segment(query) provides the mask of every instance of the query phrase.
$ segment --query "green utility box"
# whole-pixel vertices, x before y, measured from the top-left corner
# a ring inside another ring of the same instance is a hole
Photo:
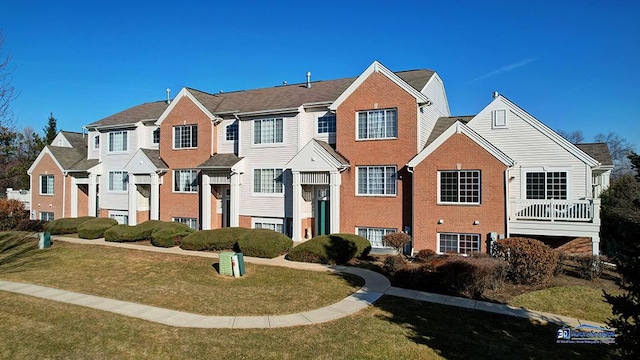
[[[39,234],[38,232],[39,240],[39,249],[43,249],[50,248],[51,246],[51,240],[50,233],[48,232],[40,232]]]
[[[244,258],[242,253],[237,253],[235,254],[237,257],[238,261],[238,265],[240,274],[238,275],[243,276],[245,273],[245,269]]]
[[[233,252],[221,252],[219,255],[219,271],[220,275],[233,276],[232,263],[232,258],[234,254]]]

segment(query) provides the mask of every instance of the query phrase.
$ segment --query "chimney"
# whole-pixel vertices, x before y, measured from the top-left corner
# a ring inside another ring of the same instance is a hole
[[[170,97],[170,92],[171,92],[170,88],[166,88],[167,99],[166,102],[168,106],[171,102]]]
[[[311,72],[307,72],[306,76],[307,78],[306,84],[306,88],[311,88]]]

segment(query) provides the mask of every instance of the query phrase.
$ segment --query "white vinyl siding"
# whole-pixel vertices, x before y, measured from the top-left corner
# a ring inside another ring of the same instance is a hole
[[[197,170],[174,170],[174,192],[188,192],[190,193],[197,192],[198,179],[197,178]]]
[[[383,110],[374,110],[358,112],[357,115],[357,140],[376,139],[388,139],[397,138],[398,134],[397,117],[397,109],[385,109]]]
[[[369,240],[371,244],[372,248],[387,248],[386,244],[384,244],[383,238],[386,234],[397,232],[397,229],[393,228],[386,228],[364,227],[357,227],[356,229],[357,235],[361,236]]]
[[[284,131],[283,118],[273,118],[269,119],[259,119],[253,121],[253,145],[262,144],[281,144],[284,140]]]
[[[446,204],[480,204],[480,194],[481,190],[480,171],[476,170],[455,170],[453,171],[438,171],[438,177],[439,185],[438,202]]]
[[[196,230],[198,229],[198,225],[197,218],[176,217],[175,217],[172,218],[173,222],[175,222],[185,224],[191,228]]]
[[[128,150],[128,131],[118,131],[114,132],[109,132],[109,152],[123,152]]]
[[[40,175],[40,195],[54,195],[54,175]]]
[[[128,176],[127,172],[121,171],[109,171],[109,191],[117,191],[122,192],[127,191]]]
[[[396,166],[359,166],[357,169],[357,195],[396,195],[397,191],[397,185]]]
[[[174,149],[195,148],[198,146],[197,137],[198,125],[185,125],[183,126],[176,126],[173,128],[174,134]]]
[[[450,253],[469,254],[480,251],[480,234],[468,234],[446,233],[438,233],[438,252],[443,254]]]
[[[278,194],[283,193],[283,169],[254,169],[253,192],[263,194]]]

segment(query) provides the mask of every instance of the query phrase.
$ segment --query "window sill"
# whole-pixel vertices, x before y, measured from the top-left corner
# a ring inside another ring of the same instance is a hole
[[[483,205],[480,203],[457,203],[441,202],[437,202],[437,205],[442,206],[475,206],[477,207]]]
[[[41,193],[38,195],[43,196],[53,196],[56,194],[51,193],[53,194],[43,194]]]
[[[179,148],[173,147],[172,150],[194,150],[199,148],[197,147],[181,147]]]
[[[284,197],[284,193],[262,193],[252,192],[252,196],[256,197],[275,198],[279,198]]]
[[[375,141],[392,140],[396,140],[399,138],[397,137],[386,137],[382,138],[364,138],[362,139],[356,138],[356,141]]]
[[[251,148],[265,148],[282,147],[286,147],[286,144],[283,142],[279,143],[275,143],[257,144],[251,144]]]
[[[175,190],[171,193],[178,194],[193,194],[197,195],[198,193],[198,191],[175,191]]]
[[[374,197],[391,198],[396,198],[397,196],[397,194],[357,194],[354,196],[359,197]]]

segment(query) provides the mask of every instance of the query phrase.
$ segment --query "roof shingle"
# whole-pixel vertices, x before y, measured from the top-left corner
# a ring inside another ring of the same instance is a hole
[[[469,116],[459,116],[445,117],[441,117],[437,120],[431,133],[428,139],[425,144],[425,147],[432,143],[434,141],[445,131],[452,125],[457,121],[459,121],[464,124],[466,124],[476,116],[474,114]]]
[[[613,164],[608,146],[606,143],[584,143],[580,144],[575,144],[577,147],[599,162],[603,165],[608,166],[612,166]]]

